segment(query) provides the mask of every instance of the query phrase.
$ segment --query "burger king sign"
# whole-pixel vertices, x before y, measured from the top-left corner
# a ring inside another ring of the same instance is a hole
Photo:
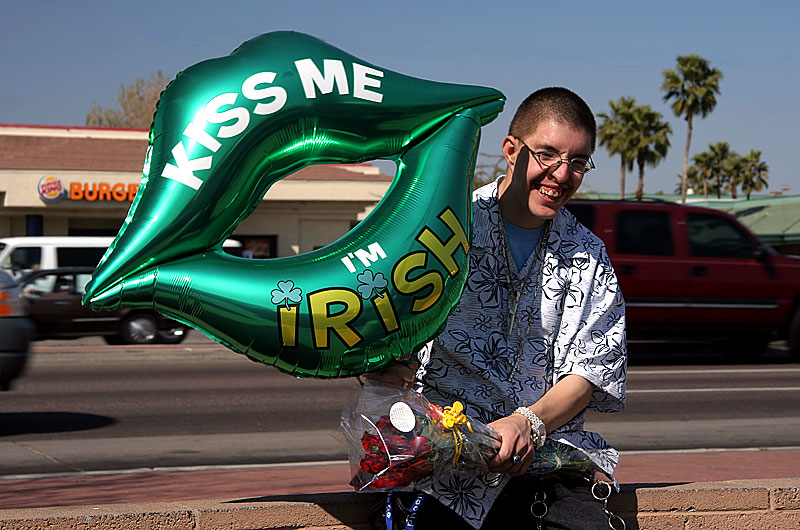
[[[47,202],[52,202],[60,200],[64,197],[64,188],[60,179],[52,176],[45,176],[38,181],[38,191],[41,198]]]

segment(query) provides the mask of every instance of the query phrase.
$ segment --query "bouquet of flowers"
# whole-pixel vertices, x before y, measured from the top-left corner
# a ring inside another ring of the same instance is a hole
[[[430,402],[421,394],[405,389],[368,384],[364,388],[358,403],[343,410],[341,425],[347,447],[353,477],[350,483],[357,491],[411,488],[416,479],[457,469],[486,470],[488,461],[494,457],[500,446],[499,434],[484,424],[467,418],[463,411],[463,405],[457,401],[451,406],[440,407]]]

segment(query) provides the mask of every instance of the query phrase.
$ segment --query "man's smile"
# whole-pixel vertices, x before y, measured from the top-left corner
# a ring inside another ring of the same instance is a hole
[[[540,195],[553,200],[560,198],[562,193],[562,189],[557,187],[556,188],[552,187],[545,186],[539,185],[538,191]]]

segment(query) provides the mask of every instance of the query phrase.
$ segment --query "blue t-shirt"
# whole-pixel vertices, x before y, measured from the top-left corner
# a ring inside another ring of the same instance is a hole
[[[520,227],[503,219],[503,224],[507,241],[514,261],[519,272],[523,267],[538,245],[544,226],[531,229]]]

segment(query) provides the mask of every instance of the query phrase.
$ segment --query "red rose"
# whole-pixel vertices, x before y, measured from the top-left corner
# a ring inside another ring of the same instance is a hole
[[[387,484],[383,476],[379,477],[375,477],[369,485],[369,488],[378,490],[386,488],[390,488],[393,486]]]
[[[403,436],[395,434],[385,434],[384,439],[388,448],[390,453],[395,454],[409,455],[413,454],[407,438]]]
[[[361,439],[362,445],[365,451],[368,452],[383,451],[383,442],[379,436],[375,435],[369,434],[365,432]]]
[[[406,485],[411,482],[405,476],[390,469],[378,477],[376,477],[370,486],[375,489],[389,489],[400,486]]]
[[[366,455],[360,460],[360,468],[374,474],[378,473],[389,467],[389,460],[386,454],[380,453],[371,453]]]

